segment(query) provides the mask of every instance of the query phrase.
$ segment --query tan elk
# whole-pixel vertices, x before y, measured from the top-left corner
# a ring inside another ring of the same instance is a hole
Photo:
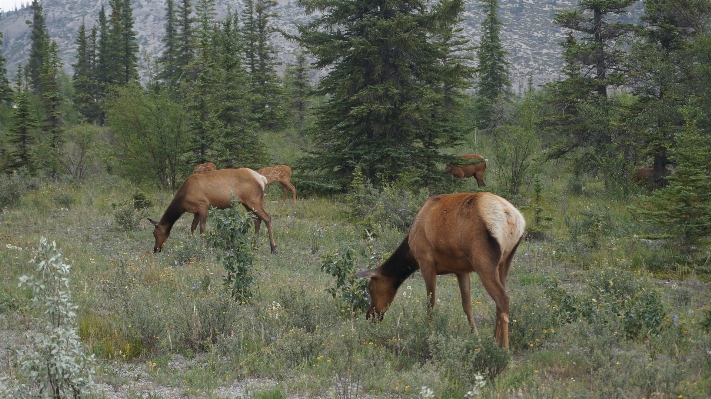
[[[459,166],[452,164],[447,164],[445,168],[444,172],[460,179],[466,178],[474,176],[477,182],[478,187],[484,187],[485,183],[483,177],[486,167],[486,163],[483,157],[478,154],[465,154],[461,156],[466,160],[471,160],[470,163]],[[473,161],[479,161],[477,162],[471,162]]]
[[[473,331],[477,332],[472,312],[470,273],[476,272],[485,289],[496,304],[496,322],[494,338],[501,347],[508,347],[509,296],[506,290],[507,275],[517,248],[524,234],[525,221],[521,213],[505,199],[487,192],[478,192],[434,196],[427,200],[417,215],[406,237],[392,255],[377,268],[358,272],[356,276],[370,279],[368,286],[371,303],[366,317],[381,320],[394,298],[401,284],[412,274],[419,269],[425,282],[430,308],[435,306],[436,275],[455,274],[460,288],[462,306]]]
[[[282,203],[286,200],[289,190],[292,194],[294,203],[296,203],[296,190],[290,181],[292,173],[292,169],[286,165],[276,165],[278,166],[267,167],[259,169],[256,171],[267,178],[267,185],[277,182],[281,184],[283,191],[283,196]]]
[[[200,173],[204,173],[217,170],[216,166],[214,163],[210,162],[206,162],[195,166],[192,173],[195,174]]]
[[[185,213],[192,213],[194,216],[191,227],[193,233],[199,223],[200,233],[204,233],[209,207],[213,206],[219,209],[225,209],[231,207],[233,197],[249,211],[254,212],[255,235],[259,234],[261,222],[265,223],[269,236],[271,252],[276,254],[276,246],[274,240],[270,215],[263,208],[266,178],[253,170],[245,168],[216,170],[209,173],[199,173],[189,176],[178,190],[159,221],[149,220],[155,227],[153,232],[155,239],[154,252],[160,252],[168,238],[175,222]]]

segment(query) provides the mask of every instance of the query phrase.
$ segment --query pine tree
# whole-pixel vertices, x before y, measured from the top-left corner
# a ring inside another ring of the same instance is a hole
[[[133,30],[133,21],[132,8],[130,0],[109,0],[109,5],[112,9],[109,18],[108,34],[109,32],[108,54],[112,56],[110,66],[109,83],[122,86],[138,81],[137,62],[138,64],[138,47],[136,34]]]
[[[307,61],[306,55],[301,51],[296,54],[296,63],[287,66],[285,70],[285,84],[288,92],[291,98],[291,110],[295,116],[298,132],[303,134],[305,126],[305,121],[313,93],[313,88],[310,82],[309,74],[310,70]]]
[[[708,239],[711,232],[711,159],[708,155],[711,151],[711,140],[697,128],[697,123],[701,112],[691,99],[686,105],[680,107],[679,112],[683,115],[685,122],[684,127],[675,136],[674,145],[669,149],[670,159],[676,163],[675,173],[668,177],[669,185],[654,192],[651,196],[644,199],[639,210],[646,219],[673,237],[676,249],[681,249],[689,260],[693,260],[701,248],[706,248],[698,244]]]
[[[5,167],[6,172],[22,168],[26,168],[30,173],[34,173],[34,166],[31,155],[33,147],[35,143],[35,135],[38,124],[33,116],[31,107],[29,85],[25,76],[25,72],[21,65],[18,69],[17,80],[17,93],[15,97],[15,104],[16,104],[12,127],[10,128],[8,136],[8,143],[11,147]]]
[[[163,53],[159,59],[159,63],[161,67],[158,78],[163,84],[169,87],[175,85],[180,72],[177,64],[178,52],[177,17],[176,10],[174,6],[174,0],[166,0],[166,13],[165,34],[162,40],[164,47]]]
[[[191,0],[180,0],[177,10],[177,59],[176,71],[180,74],[185,73],[185,69],[190,65],[193,59],[193,18],[191,17],[192,11]]]
[[[664,186],[667,166],[670,162],[668,151],[673,142],[675,133],[684,123],[683,117],[678,111],[679,107],[689,97],[688,93],[698,92],[699,80],[692,77],[693,73],[689,68],[679,68],[683,65],[704,65],[704,60],[690,61],[698,58],[692,54],[695,40],[702,35],[704,22],[711,14],[711,2],[695,0],[682,0],[671,2],[664,0],[645,0],[645,12],[641,19],[643,24],[638,30],[638,40],[632,48],[628,61],[630,71],[628,83],[639,100],[630,109],[627,123],[635,134],[640,138],[642,154],[645,158],[651,158],[654,171],[654,181],[657,187]],[[694,82],[691,88],[688,82]]]
[[[272,9],[278,4],[273,0],[246,0],[244,13],[245,59],[252,83],[253,113],[259,126],[264,129],[277,129],[284,126],[286,115],[286,111],[283,107],[285,93],[283,92],[280,80],[276,72],[276,50],[270,43],[270,37],[274,30],[269,24],[271,18],[276,16]]]
[[[76,63],[72,64],[74,71],[72,79],[75,92],[74,99],[74,103],[78,110],[88,121],[92,122],[95,117],[95,94],[94,92],[95,84],[93,80],[94,69],[93,58],[93,47],[91,41],[91,37],[87,35],[85,23],[81,23],[76,42],[77,48]]]
[[[43,66],[47,61],[47,53],[50,43],[49,35],[47,30],[43,13],[43,7],[39,0],[33,0],[29,8],[33,11],[33,17],[32,22],[28,22],[32,29],[31,34],[31,41],[30,54],[27,67],[30,77],[30,83],[33,93],[38,94],[40,93],[41,70]]]
[[[477,53],[478,63],[477,72],[479,80],[476,85],[477,93],[477,105],[479,121],[479,128],[496,128],[494,105],[499,101],[504,100],[509,96],[511,83],[509,76],[509,68],[510,64],[506,59],[507,53],[503,48],[500,37],[502,23],[497,14],[499,9],[498,0],[481,0],[483,11],[486,17],[482,23],[482,39]]]
[[[315,131],[315,146],[301,162],[309,169],[321,172],[330,181],[346,188],[355,169],[360,168],[365,176],[376,184],[394,180],[406,172],[419,178],[423,185],[437,178],[436,162],[444,158],[438,154],[440,149],[460,139],[462,133],[446,118],[441,87],[452,78],[442,73],[445,69],[441,63],[452,49],[444,47],[435,38],[453,30],[462,11],[463,2],[458,0],[443,0],[434,4],[417,1],[395,1],[377,4],[361,0],[353,2],[333,2],[326,0],[301,0],[308,13],[320,13],[310,23],[300,26],[300,44],[316,57],[316,68],[329,68],[329,74],[319,83],[319,93],[328,96],[326,103],[317,110],[319,117]],[[453,65],[446,65],[448,71],[457,70]]]
[[[7,77],[6,60],[0,53],[0,104],[11,105],[13,92],[8,78]],[[2,47],[3,39],[3,35],[0,31],[0,47]]]
[[[101,89],[100,98],[104,98],[104,95],[106,88],[114,79],[112,75],[112,58],[114,55],[111,50],[109,30],[109,25],[105,10],[103,3],[99,12],[98,23],[98,44],[96,49],[97,57],[96,76]]]

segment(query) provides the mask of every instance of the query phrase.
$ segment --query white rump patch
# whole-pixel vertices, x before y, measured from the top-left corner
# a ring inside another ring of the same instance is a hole
[[[520,240],[524,233],[525,229],[525,221],[521,213],[511,204],[507,200],[492,194],[483,197],[479,204],[482,217],[488,229],[494,238],[498,241],[502,248],[504,254],[509,253]]]
[[[250,173],[254,176],[255,180],[260,183],[262,189],[264,190],[267,184],[267,178],[264,176],[251,169],[249,169]]]

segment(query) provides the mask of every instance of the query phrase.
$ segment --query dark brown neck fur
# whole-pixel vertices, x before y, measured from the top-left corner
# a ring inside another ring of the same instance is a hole
[[[182,205],[183,199],[184,198],[183,187],[181,187],[174,197],[173,199],[159,221],[159,225],[166,226],[166,231],[169,232],[174,224],[182,215],[185,211]]]
[[[384,276],[392,279],[395,290],[398,289],[403,282],[416,271],[419,270],[419,265],[410,250],[408,239],[410,238],[407,234],[403,241],[395,251],[380,267],[380,273]]]

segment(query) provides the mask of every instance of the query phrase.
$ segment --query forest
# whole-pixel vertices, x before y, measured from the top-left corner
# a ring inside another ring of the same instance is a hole
[[[370,2],[298,1],[311,18],[293,35],[273,25],[275,0],[244,0],[243,8],[218,19],[215,0],[166,0],[162,54],[142,61],[129,0],[110,0],[76,32],[77,53],[68,75],[48,32],[41,0],[32,0],[30,58],[15,71],[8,71],[0,55],[0,221],[0,358],[0,397],[83,397],[116,398],[223,397],[580,398],[699,398],[711,396],[711,157],[711,0],[645,0],[639,21],[621,18],[638,0],[581,0],[574,10],[556,10],[553,22],[567,33],[559,48],[564,63],[560,79],[535,87],[531,79],[523,93],[513,93],[497,0],[475,0],[484,18],[478,43],[463,35],[460,25],[466,3],[460,0]],[[511,298],[509,349],[494,343],[495,305],[474,275],[471,284],[476,334],[462,313],[459,286],[452,275],[439,276],[436,306],[431,310],[420,273],[406,280],[380,324],[365,319],[369,298],[359,271],[374,268],[393,255],[425,201],[433,195],[485,191],[504,197],[522,212],[527,222],[506,286]],[[163,251],[154,255],[151,218],[158,219],[195,166],[210,161],[220,169],[289,165],[298,198],[283,200],[279,184],[267,187],[264,209],[271,215],[277,251],[270,255],[264,230],[255,237],[250,214],[237,207],[211,210],[206,234],[190,234],[189,214],[179,220]],[[280,34],[300,45],[293,63],[283,64],[270,39]],[[482,165],[483,175],[459,179],[451,170]]]

